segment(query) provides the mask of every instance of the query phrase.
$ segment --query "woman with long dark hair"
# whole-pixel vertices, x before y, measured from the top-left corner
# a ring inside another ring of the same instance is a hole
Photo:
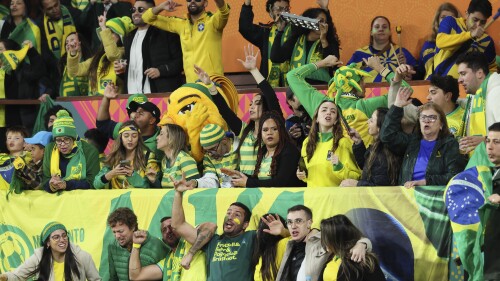
[[[279,219],[283,225],[286,225],[285,219],[280,216],[268,213],[262,216],[258,225],[252,260],[255,267],[254,276],[254,281],[272,281],[276,278],[283,256],[285,252],[287,243],[290,239],[285,239],[281,236],[268,233],[269,227],[265,221],[272,217],[275,219]]]
[[[4,22],[1,28],[0,37],[2,39],[9,39],[14,40],[17,44],[22,45],[25,40],[31,41],[35,50],[41,55],[41,34],[39,28],[34,21],[29,18],[30,12],[30,1],[20,0],[10,0],[9,14],[4,18]]]
[[[148,172],[159,172],[159,166],[153,154],[145,145],[137,125],[134,121],[130,120],[121,125],[119,129],[119,137],[114,140],[112,151],[107,155],[104,166],[94,179],[94,186],[97,190],[103,188],[109,184],[109,188],[115,189],[134,188],[149,188],[151,183],[146,174]]]
[[[93,56],[85,61],[80,62],[80,53],[75,46],[70,46],[67,62],[67,69],[70,77],[81,76],[88,76],[89,82],[89,86],[88,95],[103,95],[106,86],[111,83],[118,86],[121,93],[124,85],[115,72],[113,62],[121,58],[124,53],[120,36],[124,36],[135,27],[131,22],[131,19],[127,17],[110,19],[106,22],[105,16],[99,16],[99,24],[101,28],[100,35],[102,40],[102,44]]]
[[[365,259],[360,262],[355,262],[351,260],[351,255],[350,251],[363,236],[360,230],[356,228],[350,220],[344,215],[337,215],[330,218],[321,220],[321,243],[328,253],[330,261],[326,265],[321,276],[320,280],[324,281],[335,280],[377,281],[386,280],[376,258],[373,253],[367,251],[365,255]]]
[[[68,75],[67,64],[67,56],[71,49],[75,50],[80,53],[80,62],[83,62],[92,57],[91,51],[85,39],[81,33],[75,32],[70,32],[66,38],[65,45],[66,52],[62,55],[59,61],[58,66],[61,77],[62,77],[60,87],[60,96],[86,96],[88,93],[88,76],[77,76],[71,77]]]
[[[253,174],[249,175],[233,170],[222,168],[222,172],[233,177],[232,182],[233,186],[250,187],[284,187],[299,186],[303,185],[296,176],[292,176],[295,170],[300,157],[300,152],[292,142],[286,130],[282,114],[275,111],[268,111],[263,114],[259,121],[259,130],[255,146],[257,150],[257,160]]]
[[[97,281],[101,280],[93,260],[90,254],[84,251],[78,246],[70,243],[68,233],[66,227],[58,222],[51,222],[45,226],[40,235],[41,247],[35,250],[34,254],[30,257],[22,264],[14,270],[0,275],[0,280],[5,281],[26,280],[30,278],[40,281],[61,280],[84,281]]]
[[[389,144],[385,144],[380,141],[379,133],[386,116],[388,112],[388,108],[378,108],[372,115],[368,122],[368,133],[373,137],[374,141],[367,149],[359,133],[351,128],[350,136],[354,143],[352,147],[357,164],[362,170],[362,175],[360,180],[349,179],[342,181],[341,186],[394,186],[398,184],[400,161],[399,157],[391,152],[389,148]]]
[[[278,28],[278,32],[275,38],[272,46],[270,59],[274,63],[282,63],[288,61],[290,62],[291,69],[310,63],[318,62],[329,55],[334,55],[340,59],[340,41],[336,29],[329,11],[319,8],[311,8],[303,12],[302,16],[319,20],[319,30],[312,30],[296,26],[292,26],[292,32],[291,36],[285,43],[281,44],[283,33],[285,26],[284,20]],[[308,76],[306,81],[312,84],[326,84],[332,77],[334,69],[331,68],[319,69]]]
[[[297,170],[297,177],[306,182],[308,187],[324,187],[339,186],[342,180],[347,179],[356,179],[360,177],[360,172],[355,162],[350,140],[344,137],[343,130],[340,119],[340,113],[334,102],[330,100],[323,100],[318,107],[313,116],[311,129],[308,136],[304,141],[302,148],[301,155],[303,159],[304,165]]]

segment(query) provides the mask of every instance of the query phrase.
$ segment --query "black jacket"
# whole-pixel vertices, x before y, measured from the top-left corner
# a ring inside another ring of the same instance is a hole
[[[373,151],[373,145],[366,148],[362,140],[359,144],[352,144],[353,151],[356,161],[358,165],[362,170],[362,175],[360,180],[358,181],[357,186],[389,186],[393,185],[389,177],[388,170],[388,160],[385,156],[383,150],[379,149],[378,153]],[[366,162],[371,153],[377,153],[376,157],[372,165],[370,171],[366,165]]]
[[[259,48],[262,59],[261,60],[260,71],[264,77],[268,76],[268,71],[269,47],[269,35],[271,28],[270,26],[253,24],[254,16],[253,10],[251,5],[247,5],[243,4],[240,14],[239,23],[239,31],[242,36],[248,41]]]
[[[151,67],[158,68],[160,72],[160,77],[155,79],[150,79],[151,91],[153,93],[171,92],[175,90],[183,84],[185,79],[182,73],[183,69],[182,54],[179,35],[161,30],[153,26],[149,26],[142,44],[143,70],[144,71]],[[130,63],[130,51],[133,40],[137,31],[136,29],[124,38],[125,57]],[[127,67],[127,71],[124,75],[125,86],[127,85],[128,71]],[[143,75],[143,86],[147,75]]]
[[[39,89],[39,80],[42,76],[44,72],[44,69],[42,60],[35,48],[30,48],[27,54],[30,64],[24,61],[19,64],[17,69],[12,71],[10,74],[6,74],[4,83],[6,98],[11,99],[36,99],[40,96]],[[29,131],[33,128],[36,118],[37,110],[37,106],[33,105],[10,105],[6,107],[6,123],[7,127],[18,125],[25,126]]]
[[[385,119],[380,132],[380,137],[381,141],[388,144],[391,151],[397,155],[403,155],[403,161],[399,181],[400,185],[412,180],[412,178],[418,154],[420,150],[421,137],[415,133],[410,135],[403,132],[401,128],[401,120],[404,113],[403,108],[392,105]],[[438,138],[430,157],[426,170],[425,180],[427,185],[446,185],[451,178],[463,170],[466,164],[466,160],[465,156],[460,154],[458,142],[452,135],[444,138]]]
[[[45,67],[44,75],[41,80],[41,83],[47,88],[44,92],[48,94],[53,98],[59,97],[59,92],[60,84],[62,76],[59,70],[58,65],[59,61],[49,48],[44,26],[43,13],[41,13],[39,17],[34,21],[40,29],[41,37],[41,54]],[[64,5],[68,10],[73,20],[73,22],[77,31],[82,30],[84,25],[83,21],[81,19],[81,11],[71,6],[71,2],[69,0],[61,1],[61,5]],[[65,42],[61,42],[61,48],[65,47],[64,46]]]
[[[281,152],[277,157],[276,165],[277,165],[276,175],[270,179],[264,180],[260,180],[252,175],[247,175],[248,177],[246,187],[302,187],[306,186],[305,183],[297,178],[296,173],[297,168],[300,157],[300,152],[296,146],[290,142],[286,143]]]

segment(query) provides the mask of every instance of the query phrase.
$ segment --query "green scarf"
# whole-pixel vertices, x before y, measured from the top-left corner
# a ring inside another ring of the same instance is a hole
[[[291,64],[291,68],[294,69],[307,64],[317,62],[322,60],[323,56],[321,50],[320,40],[316,40],[311,47],[308,53],[305,53],[306,49],[306,36],[302,35],[297,41],[294,47],[292,55]],[[327,82],[329,82],[331,78],[332,78],[328,72],[327,68],[322,68],[313,72],[307,76],[307,78]]]
[[[45,14],[43,19],[44,29],[48,44],[50,49],[58,60],[63,56],[65,52],[64,43],[68,35],[73,32],[77,32],[72,18],[67,8],[61,5],[62,16],[60,20],[56,21],[51,21]]]
[[[268,55],[268,75],[267,80],[272,87],[287,86],[287,81],[285,76],[290,68],[290,64],[288,61],[283,63],[273,63],[270,58],[271,51],[276,35],[278,31],[275,24],[271,29],[269,34]],[[289,39],[291,30],[290,25],[287,25],[282,36],[281,41],[281,46]]]
[[[10,34],[8,38],[13,40],[20,45],[26,40],[32,41],[34,47],[35,47],[40,55],[41,51],[41,36],[39,27],[29,18],[25,18],[22,22],[15,27],[15,28]]]
[[[88,0],[71,0],[71,3],[72,7],[76,8],[82,11],[88,6],[89,2]]]
[[[88,76],[77,76],[72,78],[67,74],[67,70],[65,67],[63,74],[60,86],[60,95],[64,97],[73,96],[86,96],[89,88],[88,81]]]
[[[103,66],[103,59],[107,59],[105,54],[100,59],[97,71],[97,80],[96,87],[97,85],[97,90],[95,93],[90,87],[90,82],[89,85],[89,96],[93,96],[98,95],[102,96],[106,87],[106,85],[112,82],[116,85],[117,83],[117,76],[114,70],[113,64],[109,65],[107,74],[103,76],[100,76],[101,70]]]
[[[488,74],[487,76],[474,96],[471,103],[468,103],[468,109],[467,107],[469,118],[465,128],[469,128],[469,136],[486,136],[487,134],[486,121],[485,108],[487,89],[488,82],[491,74]]]
[[[66,176],[62,179],[66,181],[73,180],[81,180],[86,178],[86,161],[85,157],[83,153],[82,145],[81,141],[75,141],[72,151],[69,155],[63,155],[63,158],[70,159],[66,169]],[[60,153],[55,143],[51,152],[50,167],[51,176],[61,176],[62,174],[59,167],[60,163]]]

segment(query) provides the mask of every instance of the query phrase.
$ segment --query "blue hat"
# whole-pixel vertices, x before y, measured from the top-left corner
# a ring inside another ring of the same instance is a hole
[[[24,139],[26,143],[31,144],[39,144],[45,146],[52,141],[52,133],[47,131],[39,131],[39,132],[35,134],[32,138],[26,138]]]

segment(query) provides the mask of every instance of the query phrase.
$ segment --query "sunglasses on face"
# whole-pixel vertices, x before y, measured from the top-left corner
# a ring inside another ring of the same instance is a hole
[[[134,7],[130,9],[131,14],[132,13],[135,13],[137,11],[140,13],[142,13],[147,9],[143,7],[137,7],[139,8]]]

